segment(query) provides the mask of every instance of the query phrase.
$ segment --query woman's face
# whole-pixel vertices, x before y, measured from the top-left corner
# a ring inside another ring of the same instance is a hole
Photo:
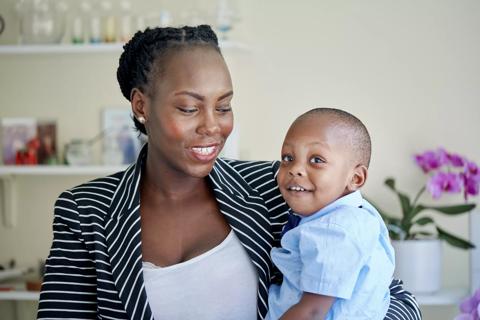
[[[149,144],[149,156],[154,156],[154,161],[160,165],[159,167],[192,177],[205,177],[211,170],[216,159],[233,128],[233,116],[231,106],[231,100],[233,96],[232,83],[228,69],[222,56],[212,48],[196,47],[172,52],[162,60],[166,63],[161,74],[154,85],[151,97],[146,99],[145,109],[146,127]]]

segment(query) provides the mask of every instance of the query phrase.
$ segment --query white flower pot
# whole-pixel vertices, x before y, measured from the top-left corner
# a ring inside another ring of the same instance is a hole
[[[395,251],[396,265],[394,275],[397,278],[402,280],[405,284],[405,288],[413,293],[418,293],[427,294],[437,292],[441,287],[442,263],[442,241],[437,239],[431,239],[427,240],[415,240],[391,241]]]

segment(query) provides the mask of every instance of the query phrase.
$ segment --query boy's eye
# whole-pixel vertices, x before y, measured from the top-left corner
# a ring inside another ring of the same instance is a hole
[[[282,155],[282,162],[289,162],[293,160],[293,157],[290,155]]]
[[[317,156],[313,157],[310,160],[311,163],[315,163],[317,164],[326,162],[323,159]]]

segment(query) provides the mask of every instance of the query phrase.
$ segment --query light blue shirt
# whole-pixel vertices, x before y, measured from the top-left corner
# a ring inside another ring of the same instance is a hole
[[[389,287],[394,269],[394,251],[390,243],[387,229],[381,217],[375,208],[362,197],[359,190],[337,200],[310,216],[302,218],[298,226],[286,232],[281,241],[281,248],[273,248],[271,252],[272,260],[282,273],[284,277],[282,285],[271,285],[269,293],[269,312],[266,319],[278,319],[293,305],[299,302],[303,292],[311,293],[336,297],[325,319],[384,319],[390,302]]]

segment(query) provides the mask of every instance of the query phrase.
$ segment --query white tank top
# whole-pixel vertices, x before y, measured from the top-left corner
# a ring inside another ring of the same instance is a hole
[[[217,246],[206,252],[187,261],[167,267],[160,267],[148,262],[143,262],[143,273],[148,301],[155,320],[171,319],[176,320],[189,320],[193,319],[202,320],[253,320],[257,319],[257,297],[258,275],[247,253],[232,229],[227,237]]]

